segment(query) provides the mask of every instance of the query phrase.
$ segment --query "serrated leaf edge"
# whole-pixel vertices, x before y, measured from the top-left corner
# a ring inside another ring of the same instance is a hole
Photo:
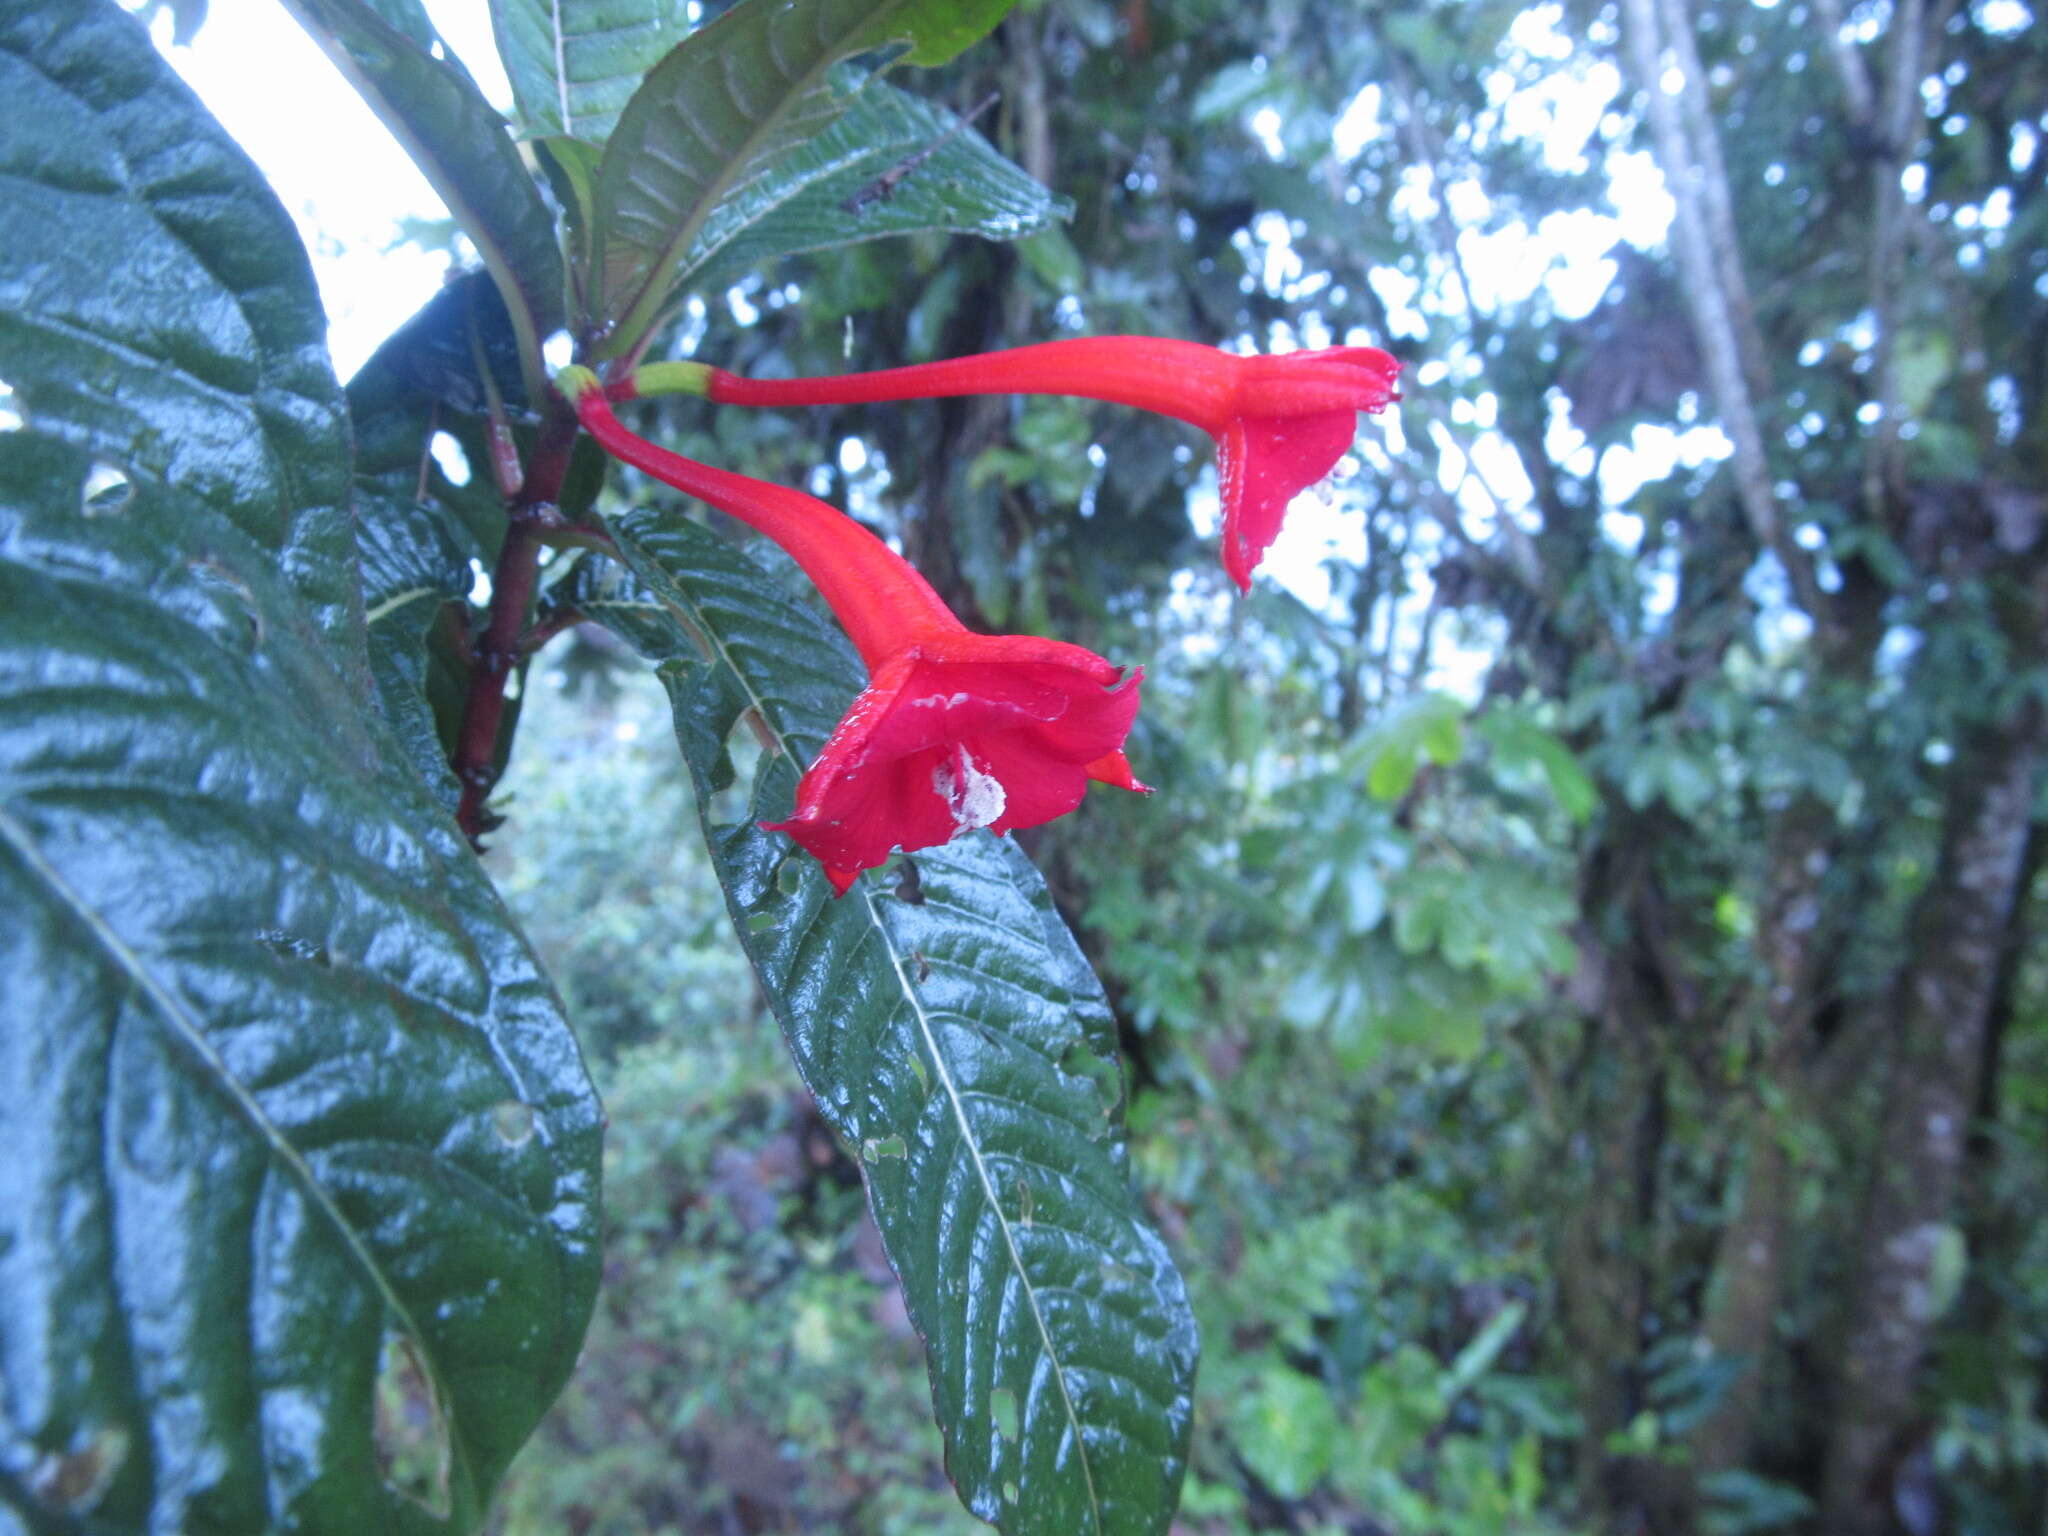
[[[1047,1358],[1051,1363],[1089,1497],[1092,1528],[1103,1530],[1101,1509],[1080,1420],[1067,1385],[1065,1371],[1040,1308],[1037,1293],[1024,1266],[1011,1223],[1003,1211],[980,1150],[979,1141],[965,1114],[963,1098],[941,1053],[927,1013],[918,997],[871,892],[864,885],[860,893],[888,958],[902,994],[911,1007],[936,1076],[944,1090],[962,1140],[968,1150],[988,1207],[1001,1234],[1011,1265],[1023,1288]],[[759,709],[760,702],[743,676],[741,682]]]
[[[965,1112],[963,1097],[940,1052],[934,1031],[871,892],[863,884],[859,890],[872,927],[889,959],[901,996],[911,1009],[937,1079],[942,1086],[963,1142],[968,1150],[990,1214],[1002,1234],[1006,1253],[1030,1306],[1032,1317],[1059,1388],[1069,1435],[1076,1451],[1088,1493],[1093,1530],[1104,1531],[1101,1506],[1080,1418],[1067,1384],[1066,1373],[1040,1308],[1036,1288],[1024,1266],[1011,1223],[1002,1208],[981,1153],[979,1140]],[[677,614],[675,604],[657,592],[654,604],[708,639],[721,663],[731,672],[779,750],[794,761],[786,737],[769,716],[767,703],[732,657],[721,634],[700,614]]]

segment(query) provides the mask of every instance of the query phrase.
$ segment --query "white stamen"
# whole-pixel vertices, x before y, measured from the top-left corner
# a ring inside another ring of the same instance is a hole
[[[994,776],[983,771],[964,747],[955,747],[953,764],[934,769],[933,789],[945,800],[955,823],[956,833],[990,825],[1002,817],[1006,806],[1006,791]]]

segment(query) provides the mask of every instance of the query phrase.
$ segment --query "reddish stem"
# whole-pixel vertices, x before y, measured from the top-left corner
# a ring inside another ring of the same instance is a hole
[[[554,511],[577,432],[576,418],[551,398],[535,449],[517,496],[510,502],[508,525],[493,573],[488,621],[472,647],[472,662],[455,749],[450,761],[462,790],[455,818],[461,830],[479,852],[486,825],[485,801],[495,781],[498,738],[502,723],[507,678],[521,657],[524,631],[537,580],[543,531],[560,516]]]
[[[579,609],[570,605],[563,605],[537,618],[521,637],[520,649],[522,656],[531,657],[561,634],[586,621],[586,615]]]

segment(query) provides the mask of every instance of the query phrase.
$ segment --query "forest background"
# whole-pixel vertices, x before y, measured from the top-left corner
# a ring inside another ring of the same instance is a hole
[[[1214,475],[1198,445],[1104,407],[1001,399],[775,414],[670,407],[648,434],[843,504],[892,537],[975,626],[1047,631],[1148,665],[1146,714],[1131,751],[1156,796],[1090,804],[1024,842],[1110,990],[1132,1085],[1133,1168],[1189,1283],[1205,1342],[1184,1532],[2048,1530],[2048,993],[2039,928],[2048,516],[2048,44],[2018,0],[1588,5],[1045,0],[918,87],[963,112],[997,92],[980,130],[1074,207],[1070,222],[1012,247],[937,236],[820,252],[691,309],[675,351],[757,374],[884,366],[1080,333],[1156,332],[1267,350],[1365,340],[1403,357],[1405,401],[1296,523],[1275,581],[1237,601],[1213,566]],[[489,864],[565,993],[609,1112],[605,1286],[579,1370],[500,1496],[499,1532],[971,1531],[941,1471],[923,1369],[847,1158],[804,1098],[724,923],[658,693],[601,634],[575,629],[533,668]],[[457,253],[453,231],[420,227],[413,243]]]

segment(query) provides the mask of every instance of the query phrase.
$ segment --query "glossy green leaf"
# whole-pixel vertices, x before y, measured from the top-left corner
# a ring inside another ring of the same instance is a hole
[[[493,31],[514,92],[523,131],[534,137],[560,135],[599,145],[609,136],[623,107],[645,74],[691,29],[684,0],[490,0]]]
[[[866,84],[838,122],[780,161],[773,174],[721,213],[682,264],[681,274],[713,288],[781,256],[894,235],[943,230],[1008,240],[1050,228],[1071,209],[1007,159],[950,110],[879,81]]]
[[[285,0],[296,16],[413,158],[477,248],[505,298],[517,337],[529,396],[537,399],[544,386],[539,342],[564,324],[563,271],[552,217],[501,116],[486,101],[465,69],[437,38],[414,0]]]
[[[368,627],[371,672],[385,713],[424,782],[450,811],[460,792],[449,765],[469,670],[466,600],[479,571],[494,565],[505,517],[487,468],[482,427],[445,402],[479,393],[471,350],[445,338],[444,311],[462,312],[465,293],[495,294],[487,279],[478,275],[444,291],[382,347],[352,380],[347,391],[355,440],[355,540]],[[447,432],[467,461],[467,481],[457,486],[430,452],[436,432]],[[501,732],[510,741],[512,721]]]
[[[599,1112],[554,995],[452,826],[426,803],[398,749],[330,666],[267,550],[190,496],[144,485],[118,514],[89,514],[79,496],[92,461],[72,447],[23,432],[0,444],[0,892],[7,990],[0,1056],[9,1178],[0,1187],[0,1314],[5,1316],[6,1438],[16,1482],[0,1481],[0,1504],[33,1521],[89,1512],[111,1530],[464,1530],[572,1367],[596,1287]],[[411,1361],[426,1469],[415,1482],[381,1470],[392,1439],[376,1418],[388,1354]],[[80,1503],[75,1458],[97,1446],[115,1463]]]
[[[678,515],[640,510],[614,525],[637,575],[594,564],[577,573],[579,605],[663,662],[679,736],[736,927],[820,1108],[860,1158],[876,1220],[926,1350],[949,1470],[967,1507],[1009,1533],[1162,1533],[1185,1466],[1196,1339],[1181,1281],[1130,1188],[1113,1024],[1100,989],[1032,867],[1011,842],[980,834],[910,856],[834,901],[815,861],[754,823],[789,811],[800,763],[816,753],[863,678],[849,647],[819,616],[779,595],[772,579],[726,542]],[[726,743],[744,716],[771,749],[744,794]]]
[[[112,4],[15,0],[0,9],[0,69],[21,119],[6,140],[0,211],[19,236],[0,244],[0,365],[25,423],[0,439],[0,1064],[0,1530],[464,1532],[573,1364],[597,1280],[599,1112],[556,999],[454,826],[433,805],[372,702],[348,521],[348,422],[320,340],[325,324],[288,218],[128,17]]]
[[[0,7],[0,84],[15,114],[0,142],[0,190],[7,230],[0,242],[0,379],[15,389],[17,409],[35,426],[83,447],[114,472],[180,486],[257,541],[278,548],[285,571],[336,647],[360,646],[358,597],[348,562],[346,426],[309,267],[288,215],[262,187],[247,159],[167,70],[138,28],[112,5],[12,0]]]
[[[837,74],[844,60],[906,41],[912,63],[942,63],[995,25],[1012,0],[745,0],[676,46],[648,76],[620,114],[596,178],[595,266],[589,278],[591,316],[609,331],[601,347],[606,356],[631,351],[661,316],[682,274],[752,221],[800,189],[775,179],[784,159],[829,130],[849,104],[851,92]]]

